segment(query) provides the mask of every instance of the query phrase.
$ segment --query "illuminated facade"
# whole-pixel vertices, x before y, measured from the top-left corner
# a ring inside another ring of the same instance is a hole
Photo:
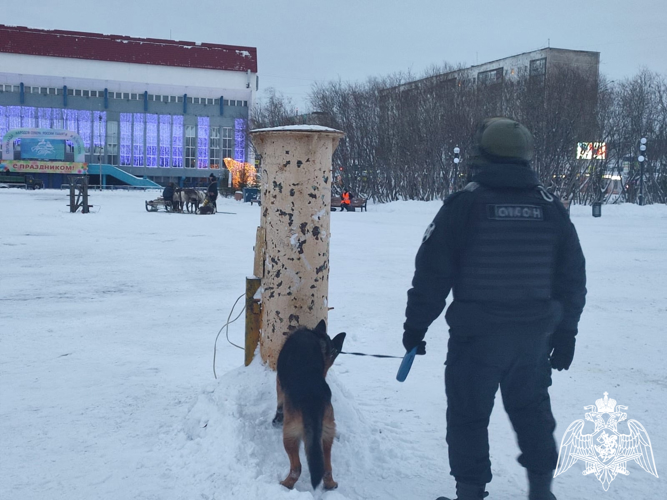
[[[78,133],[84,143],[90,173],[95,174],[95,164],[113,166],[139,177],[145,177],[162,183],[207,177],[212,171],[222,178],[230,177],[222,159],[229,158],[242,162],[249,161],[246,140],[247,122],[257,87],[257,57],[255,48],[166,40],[147,39],[64,31],[52,31],[0,25],[0,138],[14,128],[64,129]],[[59,179],[44,177],[46,186],[57,187]],[[16,159],[22,158],[20,140],[14,146]],[[66,161],[72,151],[65,151]]]

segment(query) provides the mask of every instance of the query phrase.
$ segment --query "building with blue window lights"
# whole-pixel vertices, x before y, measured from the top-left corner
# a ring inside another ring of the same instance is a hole
[[[249,114],[257,89],[257,48],[66,31],[37,29],[0,25],[0,139],[14,129],[64,129],[78,134],[83,142],[91,183],[141,185],[140,179],[149,179],[162,184],[172,181],[182,184],[193,184],[213,173],[227,184],[230,175],[223,162],[224,158],[254,162],[246,140]],[[68,181],[63,173],[37,173],[47,187],[57,187]],[[21,140],[15,140],[13,146],[15,160],[21,159]],[[72,143],[67,141],[64,161],[73,161]]]

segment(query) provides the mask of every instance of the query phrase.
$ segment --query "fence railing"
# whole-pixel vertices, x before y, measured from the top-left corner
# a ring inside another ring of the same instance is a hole
[[[164,188],[160,187],[139,186],[119,185],[107,185],[103,186],[97,185],[88,185],[89,190],[109,190],[116,191],[114,190],[125,191],[160,191]],[[70,185],[68,183],[64,183],[60,185],[60,189],[69,189]]]

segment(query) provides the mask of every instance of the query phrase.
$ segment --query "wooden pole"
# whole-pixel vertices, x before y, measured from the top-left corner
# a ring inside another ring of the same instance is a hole
[[[88,180],[87,176],[83,176],[81,181],[81,185],[83,200],[82,209],[82,213],[89,213],[88,194]]]
[[[76,196],[75,198],[76,188],[75,177],[71,176],[69,178],[70,187],[69,185],[69,193],[70,201],[69,205],[71,214],[77,212],[78,207],[76,203]]]
[[[261,318],[261,309],[260,302],[254,298],[261,284],[261,279],[249,276],[246,280],[246,306],[245,323],[246,327],[245,332],[245,366],[248,366],[252,361],[254,357],[254,353],[259,343]]]
[[[332,161],[332,155],[343,133],[326,127],[304,125],[251,131],[252,141],[262,157],[261,196],[262,201],[260,225],[265,239],[262,245],[256,245],[255,252],[263,246],[263,268],[254,270],[262,280],[260,350],[263,361],[275,370],[278,355],[287,336],[301,326],[313,328],[319,321],[328,319],[328,288]]]

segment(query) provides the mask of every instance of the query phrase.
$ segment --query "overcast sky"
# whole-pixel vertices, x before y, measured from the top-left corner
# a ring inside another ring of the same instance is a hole
[[[434,64],[443,63],[473,65],[545,47],[595,51],[601,52],[601,72],[613,80],[631,77],[644,67],[667,76],[667,0],[464,0],[457,2],[445,0],[63,0],[0,0],[0,23],[50,29],[60,29],[249,46],[257,47],[261,94],[269,86],[290,97],[304,111],[306,107],[306,97],[313,83],[333,80],[362,81],[371,76],[381,76],[408,70],[418,75]]]

